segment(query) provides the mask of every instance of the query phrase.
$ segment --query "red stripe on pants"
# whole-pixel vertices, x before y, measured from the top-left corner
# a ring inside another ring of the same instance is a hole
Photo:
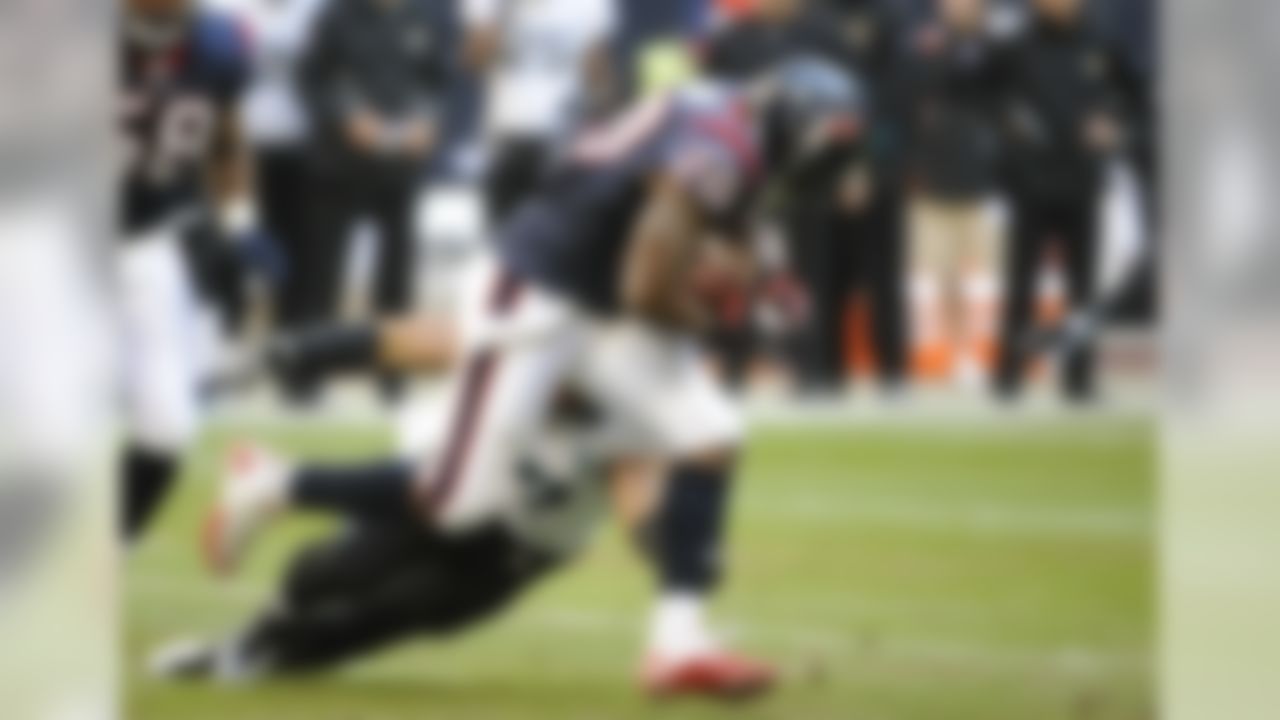
[[[464,475],[474,442],[474,437],[483,417],[483,411],[490,393],[493,378],[500,364],[500,354],[494,350],[487,349],[468,361],[457,406],[443,458],[434,476],[424,483],[425,495],[423,501],[430,516],[437,516],[456,493],[460,478]],[[523,286],[519,279],[505,270],[500,270],[489,299],[490,313],[495,316],[507,315],[513,310],[521,295]]]

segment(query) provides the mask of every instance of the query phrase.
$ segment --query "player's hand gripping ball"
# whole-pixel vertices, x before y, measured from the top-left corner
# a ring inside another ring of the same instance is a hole
[[[720,325],[735,325],[745,321],[749,305],[751,268],[747,254],[726,242],[713,241],[704,244],[691,271],[691,280],[695,297],[711,314]]]

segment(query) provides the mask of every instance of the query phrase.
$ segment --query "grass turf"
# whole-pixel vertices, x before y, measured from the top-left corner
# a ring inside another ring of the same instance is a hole
[[[699,703],[657,705],[639,696],[632,683],[650,583],[614,529],[607,529],[583,562],[541,587],[507,617],[464,637],[437,643],[413,643],[330,676],[231,689],[165,685],[143,675],[147,651],[168,638],[226,630],[269,595],[272,578],[295,543],[322,529],[316,521],[294,521],[273,531],[242,578],[229,584],[208,579],[199,567],[194,538],[226,433],[214,433],[191,462],[185,485],[143,547],[130,559],[127,596],[128,717],[132,720],[501,720],[611,720],[634,717],[828,719],[1125,720],[1154,717],[1152,672],[1154,487],[1149,427],[1139,420],[1076,420],[1059,423],[970,427],[863,426],[760,430],[752,440],[736,508],[730,580],[716,614],[740,644],[779,661],[787,676],[781,691],[760,703],[728,709]],[[375,454],[384,442],[379,431],[298,430],[265,434],[279,446],[308,456],[345,457]]]

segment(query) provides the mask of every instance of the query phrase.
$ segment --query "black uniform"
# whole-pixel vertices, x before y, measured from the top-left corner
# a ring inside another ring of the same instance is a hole
[[[414,259],[411,226],[411,204],[426,169],[424,161],[401,154],[383,154],[356,149],[349,143],[345,129],[351,113],[365,109],[386,120],[434,119],[439,127],[440,101],[452,76],[453,47],[452,24],[447,4],[436,0],[333,0],[317,22],[312,48],[301,65],[301,87],[314,122],[313,153],[317,179],[312,230],[313,251],[306,266],[297,270],[310,281],[310,321],[320,321],[333,316],[347,240],[355,220],[367,217],[376,223],[381,241],[375,305],[383,313],[396,313],[409,307]]]
[[[1138,105],[1134,75],[1096,32],[1083,22],[1060,24],[1038,18],[1004,50],[1000,70],[1002,116],[1007,152],[1005,180],[1015,213],[1006,276],[1007,284],[997,391],[1012,396],[1021,390],[1025,362],[1022,341],[1029,329],[1039,265],[1051,240],[1056,242],[1065,261],[1070,300],[1073,305],[1087,303],[1093,295],[1097,255],[1097,215],[1108,156],[1087,144],[1084,131],[1089,118],[1099,113],[1108,115],[1131,132],[1140,125],[1133,116]],[[1082,347],[1065,360],[1062,380],[1065,392],[1075,398],[1087,398],[1094,392],[1094,356],[1092,348]]]
[[[236,640],[238,651],[271,672],[287,674],[322,670],[415,637],[445,635],[462,631],[501,612],[564,561],[532,548],[497,528],[450,539],[427,529],[414,518],[399,520],[360,523],[330,540],[314,544],[297,555],[285,577],[279,605],[265,612]]]

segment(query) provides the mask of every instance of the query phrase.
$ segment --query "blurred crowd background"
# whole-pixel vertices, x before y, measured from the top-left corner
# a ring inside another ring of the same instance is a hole
[[[824,55],[858,78],[872,99],[865,125],[869,159],[855,171],[790,189],[800,198],[783,216],[762,218],[757,235],[767,267],[756,287],[724,308],[713,350],[729,379],[740,385],[779,385],[806,397],[826,397],[865,378],[889,397],[923,385],[979,389],[1007,402],[1021,396],[1026,378],[1056,380],[1067,398],[1084,403],[1097,398],[1100,360],[1092,339],[1047,357],[1031,357],[1025,339],[1035,325],[1054,326],[1074,308],[1106,301],[1108,324],[1142,332],[1154,323],[1156,119],[1151,98],[1155,80],[1155,0],[353,0],[208,0],[241,18],[254,42],[256,77],[244,111],[256,156],[261,213],[289,268],[265,314],[232,308],[237,324],[289,329],[353,314],[390,313],[448,302],[453,272],[536,187],[563,137],[639,97],[698,79],[744,80],[795,54]],[[294,399],[308,400],[315,388],[297,388]],[[1131,350],[1117,362],[1135,364]]]

